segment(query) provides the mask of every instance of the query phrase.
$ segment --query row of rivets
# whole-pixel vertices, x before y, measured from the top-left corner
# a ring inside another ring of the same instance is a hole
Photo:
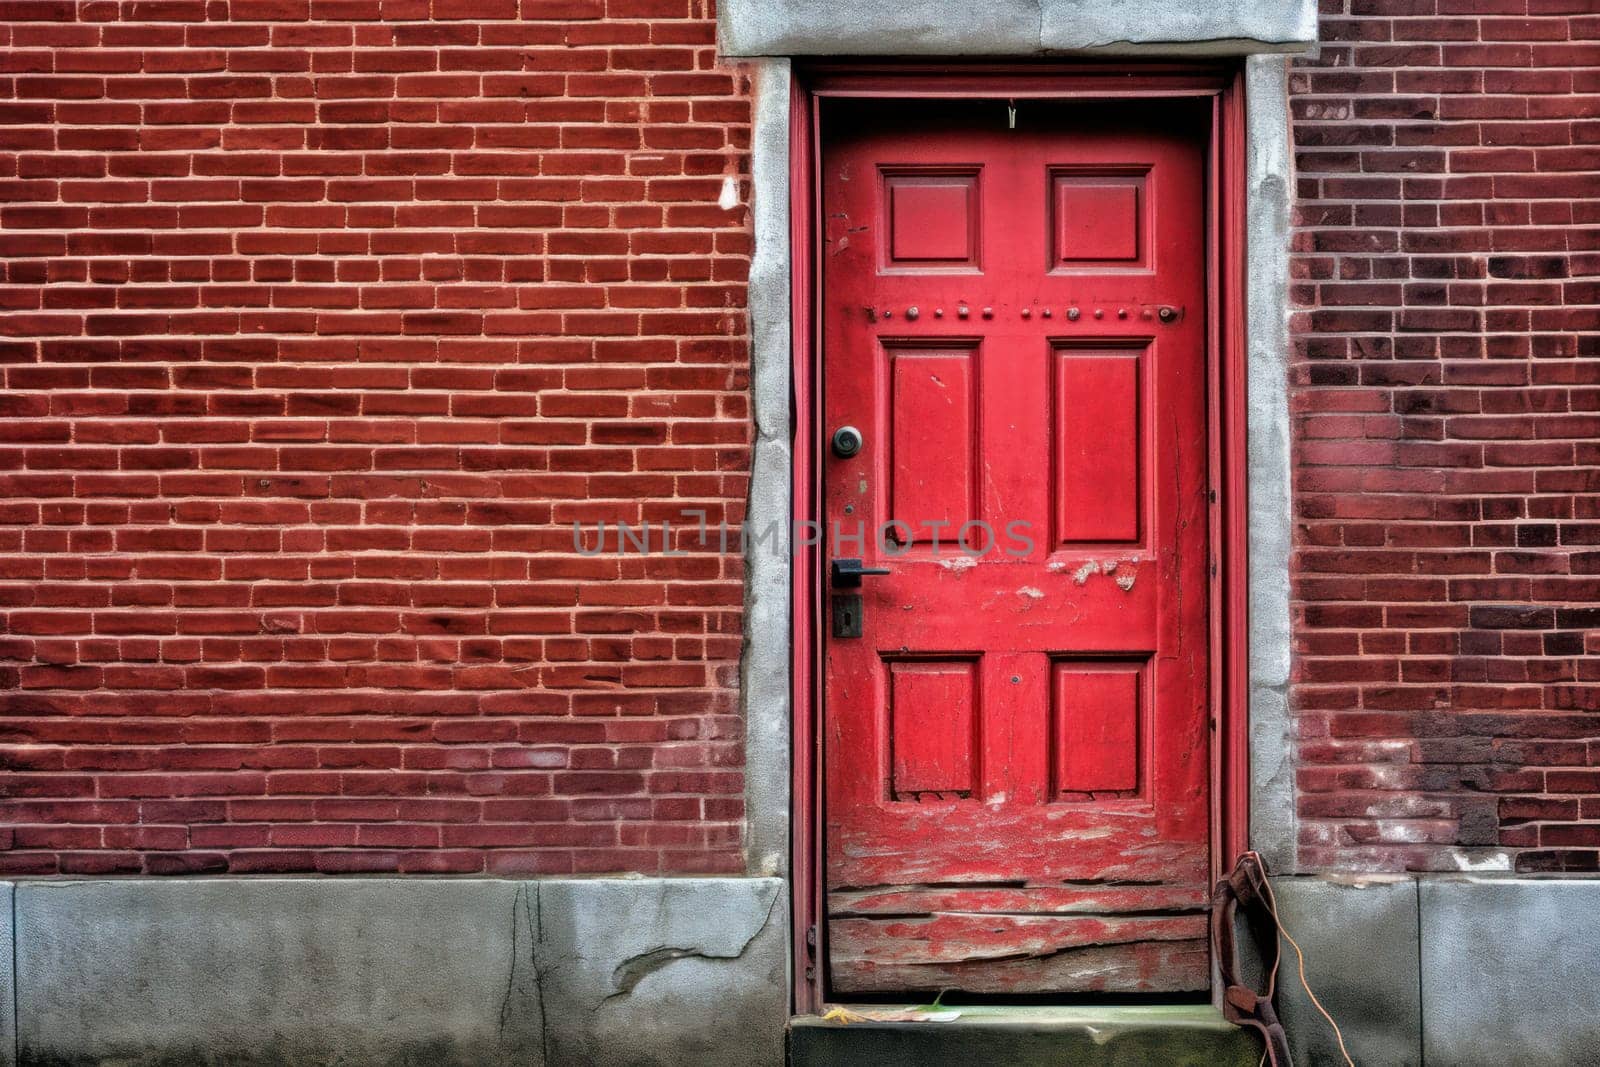
[[[1164,323],[1172,323],[1177,317],[1177,310],[1169,306],[1162,306],[1153,314]],[[867,312],[870,320],[876,321],[880,316],[884,319],[893,319],[893,309],[885,309],[880,313],[876,308],[868,307]],[[906,308],[904,315],[907,320],[916,321],[922,314],[917,305]],[[1077,321],[1081,315],[1079,307],[1070,307],[1064,312],[1068,321]],[[970,317],[970,308],[964,305],[957,307],[957,317],[964,320]],[[1124,320],[1129,318],[1128,308],[1117,308],[1115,317]],[[992,319],[994,315],[993,307],[984,307],[981,312],[983,319]],[[1146,320],[1154,317],[1150,308],[1142,308],[1139,318]],[[1033,313],[1032,308],[1024,307],[1020,312],[1022,319],[1030,319]],[[1095,308],[1092,315],[1096,320],[1105,318],[1105,309]],[[1051,308],[1040,308],[1040,316],[1048,320],[1053,314]],[[944,308],[934,308],[933,317],[942,319],[945,314]]]

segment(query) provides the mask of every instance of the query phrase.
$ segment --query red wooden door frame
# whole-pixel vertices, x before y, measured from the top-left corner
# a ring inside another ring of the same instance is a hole
[[[1248,731],[1246,420],[1244,269],[1245,178],[1243,69],[1239,64],[1030,64],[951,66],[881,63],[796,67],[790,103],[791,312],[794,406],[793,517],[797,530],[821,520],[821,451],[825,438],[820,422],[819,282],[816,220],[819,214],[820,102],[830,96],[967,99],[1205,97],[1212,100],[1207,170],[1208,433],[1211,679],[1209,705],[1213,737],[1211,848],[1214,873],[1224,870],[1247,848],[1249,800]],[[823,894],[820,690],[823,596],[821,547],[796,537],[792,568],[792,769],[791,874],[795,1012],[815,1012],[825,1004],[826,944],[819,926]]]

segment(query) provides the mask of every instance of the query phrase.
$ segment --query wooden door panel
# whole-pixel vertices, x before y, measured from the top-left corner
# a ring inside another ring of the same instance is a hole
[[[922,887],[896,887],[884,889],[846,890],[834,894],[833,902],[839,916],[897,916],[911,914],[957,913],[968,910],[1004,914],[1114,914],[1147,908],[1175,912],[1191,911],[1208,903],[1203,888],[1180,885],[1068,887],[968,883],[956,888]]]
[[[1051,488],[1053,493],[1058,545],[1077,543],[1130,543],[1139,540],[1143,507],[1141,476],[1146,401],[1141,396],[1141,366],[1143,353],[1137,350],[1109,351],[1064,346],[1053,353],[1054,401],[1051,424],[1054,448]]]
[[[975,514],[974,489],[977,463],[975,426],[979,384],[976,350],[889,347],[889,377],[888,390],[890,518],[907,522],[913,535],[900,543],[932,544],[932,534],[943,532],[948,543]],[[922,526],[923,519],[940,525]]]
[[[1090,890],[1121,882],[1204,886],[1208,857],[1195,855],[1190,842],[1163,840],[1151,831],[1149,805],[1105,802],[1099,805],[1011,803],[998,803],[969,800],[931,801],[904,805],[886,804],[875,826],[845,826],[840,829],[836,848],[830,843],[830,862],[848,866],[848,875],[833,882],[829,892],[881,887],[958,888],[962,885],[1017,882],[1023,885],[1070,889],[1075,882]],[[964,838],[960,852],[938,847],[941,841]]]
[[[1146,186],[1144,173],[1118,174],[1115,170],[1090,166],[1069,172],[1057,172],[1052,175],[1053,268],[1091,270],[1111,267],[1136,268],[1146,264],[1145,241],[1150,226],[1144,215],[1147,204]]]
[[[1159,563],[1146,552],[1093,548],[1084,557],[1052,558],[1040,565],[1021,560],[1005,564],[970,563],[945,540],[936,559],[886,556],[878,561],[896,572],[887,579],[867,577],[863,595],[881,648],[931,651],[961,649],[982,638],[978,630],[985,617],[1004,622],[1008,649],[1060,655],[1084,652],[1150,651],[1159,623],[1158,612],[1172,592],[1160,589]],[[909,572],[916,581],[893,581]]]
[[[884,171],[884,198],[888,216],[887,265],[898,269],[974,267],[977,247],[979,201],[976,168],[955,172],[936,168],[910,169]]]
[[[893,993],[909,987],[954,988],[977,993],[1004,993],[1043,985],[1088,992],[1116,991],[1143,984],[1167,971],[1208,966],[1206,917],[1203,912],[1169,917],[1013,915],[942,913],[919,917],[878,920],[841,918],[833,922],[831,951],[857,979],[858,992]]]
[[[861,636],[826,638],[823,687],[827,943],[830,993],[1168,991],[1205,989],[1209,979],[1204,908],[1209,870],[1205,497],[1204,108],[1179,104],[1030,104],[1014,131],[993,104],[828,103],[823,151],[823,407],[827,428],[858,426],[866,442],[858,454],[823,463],[824,514],[837,539],[829,554],[888,569],[834,595],[860,597]]]
[[[977,687],[973,663],[960,660],[889,661],[889,726],[887,738],[892,756],[889,789],[891,800],[909,802],[970,797],[973,793],[978,741],[975,735]]]
[[[1142,721],[1144,708],[1148,703],[1146,661],[1140,660],[1063,660],[1052,663],[1050,724],[1052,731],[1052,797],[1057,800],[1089,800],[1104,796],[1137,794],[1148,779],[1143,743],[1150,729]]]

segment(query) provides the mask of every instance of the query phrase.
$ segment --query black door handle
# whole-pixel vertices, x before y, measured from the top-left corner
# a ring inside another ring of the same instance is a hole
[[[862,559],[858,558],[834,559],[831,565],[831,575],[832,585],[837,588],[848,587],[860,587],[863,575],[885,575],[891,573],[890,569],[881,567],[864,567]]]

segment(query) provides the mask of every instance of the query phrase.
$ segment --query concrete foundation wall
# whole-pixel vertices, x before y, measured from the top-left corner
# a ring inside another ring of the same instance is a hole
[[[0,1065],[173,1064],[320,1065],[757,1065],[781,1063],[787,1014],[786,891],[781,879],[626,879],[518,881],[374,878],[157,880],[0,883]],[[1283,877],[1273,881],[1283,921],[1304,950],[1310,985],[1341,1026],[1352,1057],[1361,1065],[1600,1065],[1600,881],[1465,876]],[[1298,983],[1296,956],[1288,949],[1279,977],[1281,1010],[1300,1064],[1341,1063],[1332,1031]]]
[[[330,1064],[479,1065],[505,1064],[752,1065],[780,1063],[787,1019],[786,894],[780,879],[628,879],[517,881],[376,878],[160,880],[0,883],[0,1065]],[[1285,877],[1273,881],[1283,921],[1304,950],[1310,986],[1342,1027],[1351,1055],[1360,1065],[1600,1065],[1600,881],[1463,876]],[[1288,949],[1279,977],[1281,1010],[1300,1064],[1341,1063],[1332,1031],[1298,983],[1296,956]]]
[[[633,879],[514,881],[380,878],[353,880],[284,879],[179,881],[117,880],[6,884],[16,931],[0,947],[0,977],[16,959],[15,997],[0,988],[0,1063],[35,1065],[103,1064],[400,1065],[701,1064],[779,1063],[788,1008],[784,885],[777,879]]]
[[[1438,876],[1294,877],[1273,880],[1282,921],[1304,952],[1308,983],[1342,1030],[1350,1054],[1357,1064],[1391,1067],[1418,1064],[1458,1067],[1574,1067],[1600,1062],[1600,881],[1442,875]],[[1311,1003],[1299,981],[1295,953],[1288,946],[1279,976],[1280,1008],[1298,1064],[1342,1063],[1332,1028]]]

